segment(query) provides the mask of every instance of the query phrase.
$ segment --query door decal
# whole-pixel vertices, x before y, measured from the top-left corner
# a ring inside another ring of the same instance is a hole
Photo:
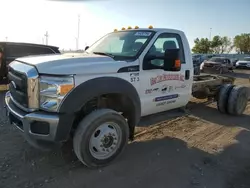
[[[181,74],[161,74],[163,75],[159,75],[155,77],[151,78],[150,79],[150,84],[152,85],[165,81],[172,80],[183,81],[184,83],[185,79],[184,80],[185,76]]]
[[[175,100],[171,100],[169,101],[165,101],[156,103],[156,106],[164,106],[165,104],[169,104],[174,103],[177,101]]]
[[[179,94],[172,94],[174,95],[169,95],[157,97],[152,100],[155,102],[163,101],[167,100],[174,99],[179,97]]]

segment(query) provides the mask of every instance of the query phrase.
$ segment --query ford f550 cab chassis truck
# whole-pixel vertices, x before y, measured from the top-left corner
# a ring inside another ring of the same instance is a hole
[[[247,88],[233,85],[233,79],[224,77],[209,75],[194,76],[192,58],[190,48],[184,32],[178,30],[152,27],[141,29],[124,29],[107,34],[92,45],[82,54],[74,56],[70,55],[47,55],[17,58],[9,66],[8,77],[10,81],[9,90],[5,95],[6,110],[10,122],[20,129],[28,142],[34,146],[42,149],[46,149],[73,138],[73,147],[76,155],[81,162],[89,167],[100,167],[108,164],[120,154],[129,140],[133,140],[134,129],[141,117],[186,106],[192,96],[199,98],[213,98],[217,100],[218,108],[220,112],[236,115],[242,114],[247,104]]]

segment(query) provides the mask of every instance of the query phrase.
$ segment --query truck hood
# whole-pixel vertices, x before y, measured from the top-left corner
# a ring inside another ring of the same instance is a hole
[[[37,69],[39,73],[48,74],[62,75],[63,74],[90,74],[111,73],[116,72],[120,67],[128,63],[121,61],[116,61],[111,58],[111,57],[99,55],[78,53],[79,54],[71,54],[49,55],[29,56],[16,59],[17,61],[26,63],[27,64],[34,65]]]

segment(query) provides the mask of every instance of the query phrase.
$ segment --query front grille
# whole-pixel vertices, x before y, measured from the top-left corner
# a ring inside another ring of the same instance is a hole
[[[9,89],[11,96],[12,101],[20,108],[25,111],[33,111],[38,110],[39,106],[38,92],[39,88],[38,77],[38,73],[35,67],[18,61],[13,61],[9,66],[8,79],[9,77]]]
[[[22,73],[17,71],[10,67],[9,68],[8,77],[10,82],[9,86],[9,90],[13,99],[18,103],[23,106],[23,107],[28,108],[28,101],[27,84],[27,77],[25,73]]]

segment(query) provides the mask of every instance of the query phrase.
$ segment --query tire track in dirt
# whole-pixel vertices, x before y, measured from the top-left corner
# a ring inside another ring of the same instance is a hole
[[[192,116],[186,116],[178,118],[155,125],[149,127],[143,131],[138,133],[135,138],[135,141],[142,141],[154,139],[159,139],[165,137],[170,137],[179,139],[185,141],[189,147],[195,147],[210,153],[221,152],[222,148],[234,143],[235,143],[234,137],[244,128],[236,127],[227,127],[209,122],[206,121],[191,115]]]

